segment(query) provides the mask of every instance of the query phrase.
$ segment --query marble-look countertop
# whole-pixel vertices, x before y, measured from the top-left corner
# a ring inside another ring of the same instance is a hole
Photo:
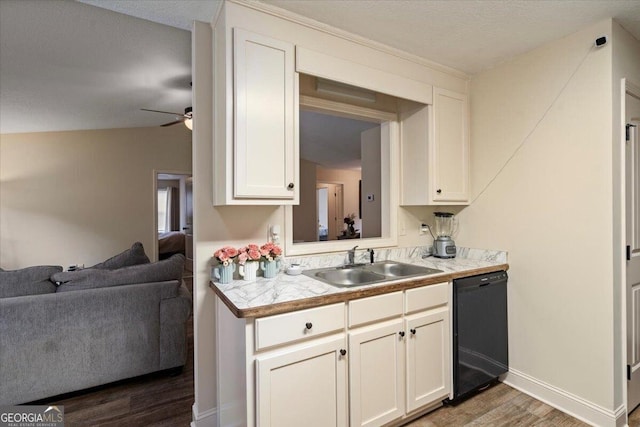
[[[427,251],[422,247],[375,250],[375,261],[391,260],[438,269],[444,272],[432,275],[407,278],[347,288],[333,286],[304,275],[291,276],[283,273],[290,264],[298,264],[304,269],[311,269],[344,265],[346,261],[346,253],[298,257],[290,257],[284,260],[281,272],[273,279],[258,278],[254,281],[234,280],[227,285],[211,281],[210,286],[236,317],[243,318],[260,317],[340,302],[432,284],[440,283],[463,277],[508,269],[506,252],[463,248],[459,248],[455,259],[442,259],[431,257],[421,258]],[[369,254],[364,251],[357,251],[356,262],[368,262]]]

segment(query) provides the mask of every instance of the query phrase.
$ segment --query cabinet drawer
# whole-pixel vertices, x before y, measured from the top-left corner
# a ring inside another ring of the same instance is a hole
[[[315,337],[324,334],[345,329],[344,313],[345,303],[331,305],[256,319],[255,324],[255,340],[256,350]]]
[[[430,285],[419,288],[407,290],[405,294],[406,301],[405,312],[409,313],[434,307],[447,304],[449,297],[449,284],[445,282],[445,283]]]
[[[393,293],[360,299],[349,302],[349,327],[352,327],[371,322],[402,315],[403,306],[402,291]]]

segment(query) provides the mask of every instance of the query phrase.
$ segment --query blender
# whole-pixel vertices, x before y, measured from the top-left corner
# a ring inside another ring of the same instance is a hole
[[[456,255],[456,248],[455,243],[452,237],[456,227],[456,223],[453,213],[445,212],[434,212],[435,220],[435,234],[433,244],[432,256],[440,258],[454,258]]]

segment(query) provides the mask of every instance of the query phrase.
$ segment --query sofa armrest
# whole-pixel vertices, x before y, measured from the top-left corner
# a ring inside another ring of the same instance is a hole
[[[178,290],[178,295],[175,297],[163,299],[160,308],[160,369],[167,369],[185,365],[187,356],[187,321],[192,312],[192,299],[191,295],[186,287],[183,283]]]

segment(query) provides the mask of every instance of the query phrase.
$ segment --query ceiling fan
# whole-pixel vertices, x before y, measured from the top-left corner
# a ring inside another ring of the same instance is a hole
[[[175,115],[176,120],[162,125],[160,126],[165,127],[170,126],[181,123],[184,123],[187,128],[191,130],[192,128],[192,121],[193,117],[192,106],[185,108],[184,114],[179,113],[162,111],[158,110],[146,109],[142,108],[141,110],[144,111]]]

